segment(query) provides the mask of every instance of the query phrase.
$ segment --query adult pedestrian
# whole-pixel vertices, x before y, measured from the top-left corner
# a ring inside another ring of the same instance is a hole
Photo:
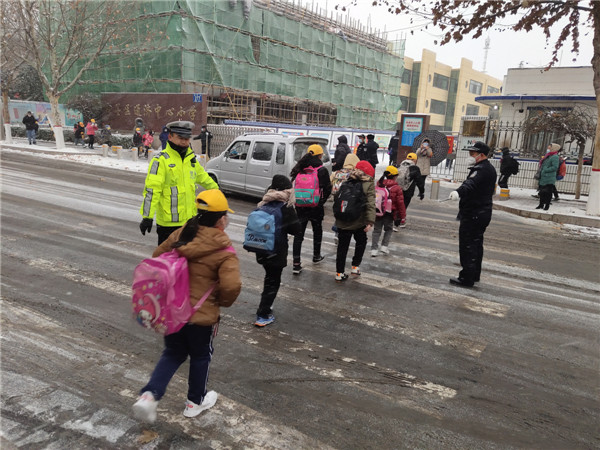
[[[558,153],[561,149],[560,145],[556,143],[552,143],[548,147],[546,155],[540,160],[539,167],[539,204],[535,209],[543,209],[548,211],[555,187],[557,172],[560,162]]]
[[[416,152],[417,158],[416,165],[420,169],[423,185],[424,187],[426,178],[430,175],[431,159],[433,152],[429,139],[424,139],[419,148]]]
[[[88,146],[90,149],[94,149],[95,134],[98,129],[98,127],[95,121],[95,119],[91,119],[86,126],[86,129],[85,129],[88,140]]]
[[[452,148],[451,153],[448,153],[446,159],[445,166],[447,170],[452,170],[453,164],[456,158],[456,149],[454,148]]]
[[[347,137],[344,135],[338,137],[338,144],[336,147],[334,155],[332,167],[332,171],[340,170],[343,168],[345,159],[347,155],[351,153],[351,150],[347,142]]]
[[[345,183],[360,183],[364,194],[365,201],[362,206],[362,210],[360,215],[357,219],[346,221],[336,218],[335,225],[338,231],[338,243],[336,257],[336,274],[335,281],[340,282],[344,281],[349,277],[345,272],[345,263],[351,239],[354,238],[355,242],[355,248],[352,260],[351,274],[357,276],[361,275],[360,266],[367,244],[367,234],[372,228],[376,218],[374,177],[375,171],[368,161],[361,161],[356,164],[356,168],[352,171],[349,180]],[[343,186],[336,195],[336,199],[343,191]]]
[[[358,144],[356,150],[356,155],[361,161],[363,160],[367,160],[366,145],[366,138],[364,134],[361,134],[357,136],[358,140]]]
[[[451,284],[464,287],[471,287],[480,280],[481,269],[483,254],[483,240],[485,231],[491,220],[493,203],[492,199],[495,189],[496,171],[486,156],[490,153],[490,148],[483,142],[478,141],[471,147],[464,149],[470,151],[467,163],[469,167],[469,173],[466,179],[457,190],[451,192],[449,199],[454,200],[460,200],[458,217],[460,221],[459,232],[459,247],[461,270],[458,277],[449,279]]]
[[[307,152],[297,163],[290,173],[290,177],[294,182],[299,175],[307,173],[316,169],[319,189],[319,200],[317,205],[311,206],[300,206],[296,202],[296,211],[300,224],[300,231],[294,235],[293,248],[293,274],[298,275],[302,272],[301,257],[302,245],[307,226],[310,221],[313,233],[313,255],[312,260],[314,265],[320,263],[324,258],[321,254],[322,239],[323,233],[322,224],[324,217],[324,205],[331,193],[331,183],[329,173],[322,163],[323,149],[319,144],[313,144],[308,147]]]
[[[390,253],[388,248],[394,225],[400,226],[406,219],[406,209],[404,204],[403,191],[401,187],[397,184],[398,170],[395,166],[391,165],[385,169],[383,174],[377,183],[377,188],[381,188],[386,189],[389,200],[389,210],[383,209],[383,215],[377,216],[374,225],[372,237],[371,252],[372,257],[378,256],[379,251],[386,255]],[[383,228],[383,238],[381,242],[381,247],[378,246]],[[387,205],[381,205],[385,208]]]
[[[502,149],[502,158],[500,164],[500,176],[498,179],[498,185],[502,188],[508,188],[508,180],[511,175],[516,175],[519,171],[519,162],[510,155],[510,150],[507,146]]]
[[[162,150],[164,150],[166,147],[168,139],[168,133],[169,135],[168,129],[167,127],[163,127],[162,131],[159,136],[159,140],[161,141]]]
[[[204,156],[204,153],[209,160],[210,158],[210,153],[211,141],[213,137],[212,133],[207,130],[207,125],[202,125],[200,134],[193,139],[196,140],[201,140],[202,148],[201,152]]]
[[[369,162],[375,171],[378,163],[379,163],[378,158],[377,151],[378,153],[379,144],[375,142],[374,138],[376,137],[372,134],[367,134],[366,154],[367,156],[365,160]]]
[[[392,165],[397,166],[398,150],[399,145],[400,141],[400,130],[396,130],[396,134],[390,139],[388,146],[389,164]]]
[[[271,184],[258,206],[259,208],[267,204],[278,205],[281,209],[281,229],[275,232],[283,238],[277,243],[274,254],[256,253],[256,261],[264,267],[265,274],[260,303],[256,313],[255,327],[263,327],[269,325],[275,320],[272,307],[280,286],[282,271],[287,266],[288,246],[287,234],[294,235],[301,231],[300,225],[294,206],[294,190],[291,182],[285,175],[274,175]]]
[[[178,121],[167,124],[168,134],[167,147],[150,161],[143,194],[143,202],[140,210],[142,220],[139,226],[143,235],[151,232],[155,214],[156,216],[158,240],[159,245],[167,239],[171,233],[181,227],[192,217],[196,214],[195,193],[197,184],[208,190],[219,188],[217,184],[204,170],[197,161],[190,145],[194,123],[185,121]]]
[[[142,137],[142,141],[144,149],[144,154],[147,159],[148,157],[148,152],[149,150],[152,146],[154,139],[154,134],[153,130],[148,130]]]
[[[26,130],[26,133],[29,145],[36,145],[36,124],[37,120],[33,115],[31,111],[28,111],[24,117],[23,116],[22,122],[25,126]]]
[[[182,363],[190,356],[190,364],[186,405],[182,415],[191,418],[212,407],[216,403],[218,395],[215,391],[207,391],[209,368],[213,353],[213,341],[220,318],[220,308],[232,306],[241,291],[241,279],[239,269],[239,262],[225,229],[228,223],[228,212],[232,212],[222,191],[214,189],[201,192],[196,198],[197,212],[183,227],[174,233],[154,251],[153,258],[174,249],[188,260],[190,288],[190,301],[193,307],[212,287],[218,285],[192,316],[184,327],[176,333],[165,336],[164,341],[165,348],[148,382],[140,391],[140,396],[133,406],[134,415],[141,420],[153,423],[156,419],[158,401],[162,398],[171,379]]]

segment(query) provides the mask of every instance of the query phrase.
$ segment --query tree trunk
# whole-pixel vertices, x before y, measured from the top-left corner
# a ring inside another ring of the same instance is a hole
[[[62,119],[59,110],[59,102],[58,104],[59,97],[49,93],[47,93],[48,98],[51,105],[51,116],[50,121],[54,132],[56,144],[56,149],[61,149],[65,148],[64,139]]]
[[[578,162],[577,167],[576,180],[575,199],[580,199],[581,193],[581,178],[583,167],[583,159],[585,148],[585,143],[579,145]]]
[[[586,211],[588,215],[600,216],[600,155],[598,150],[600,147],[600,121],[598,119],[594,144],[594,152],[592,162],[592,171],[590,181],[590,188]],[[593,56],[591,61],[593,70],[593,84],[596,96],[598,111],[600,116],[600,2],[590,2],[592,9],[592,17],[594,30],[593,43]]]
[[[8,101],[9,103],[8,89],[2,89],[2,117],[0,133],[0,140],[7,140],[5,134],[5,129],[4,124],[10,124],[10,119],[9,108]]]

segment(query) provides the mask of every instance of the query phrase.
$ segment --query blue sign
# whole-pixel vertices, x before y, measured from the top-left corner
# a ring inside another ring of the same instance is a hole
[[[203,99],[203,94],[195,93],[197,94],[193,94],[193,102],[196,103],[202,103]]]

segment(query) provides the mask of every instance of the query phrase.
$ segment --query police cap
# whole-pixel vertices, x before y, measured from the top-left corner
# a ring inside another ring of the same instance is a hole
[[[192,130],[195,126],[193,122],[187,121],[174,121],[176,122],[171,122],[166,125],[168,132],[176,134],[186,138],[192,136]]]
[[[464,150],[477,152],[485,154],[487,156],[490,152],[490,147],[483,142],[479,141],[477,141],[471,146],[464,148]]]

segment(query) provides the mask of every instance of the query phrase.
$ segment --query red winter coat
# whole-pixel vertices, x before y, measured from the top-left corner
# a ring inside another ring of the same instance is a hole
[[[387,188],[390,194],[392,201],[392,212],[394,220],[404,220],[406,217],[406,209],[404,203],[404,197],[402,188],[398,185],[395,179],[383,179],[383,186]]]

